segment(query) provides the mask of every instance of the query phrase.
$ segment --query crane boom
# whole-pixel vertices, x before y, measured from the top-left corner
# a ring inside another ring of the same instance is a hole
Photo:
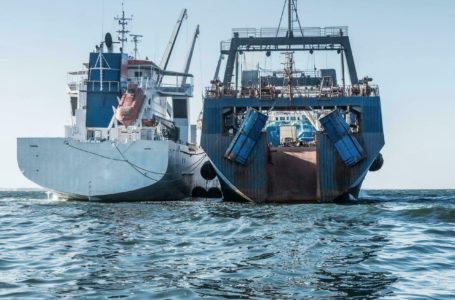
[[[222,61],[224,57],[223,54],[220,54],[216,68],[214,78],[213,76],[213,80],[217,80],[219,77],[219,73],[221,65],[221,61]]]
[[[160,68],[165,71],[168,65],[169,61],[169,60],[175,44],[178,35],[183,21],[184,17],[187,16],[187,9],[183,9],[178,19],[171,36],[167,47],[163,56],[162,60],[160,64]]]
[[[192,58],[195,46],[196,41],[199,34],[199,26],[198,24],[193,35],[191,46],[188,52],[185,64],[182,72],[186,74],[188,74],[191,63]],[[186,84],[187,76],[183,76],[180,80],[179,78],[180,84],[180,86],[184,86],[182,85]]]

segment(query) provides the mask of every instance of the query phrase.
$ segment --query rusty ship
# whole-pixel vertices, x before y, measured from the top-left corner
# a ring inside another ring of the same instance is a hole
[[[368,172],[379,170],[384,162],[380,152],[385,143],[383,130],[379,89],[368,76],[358,79],[347,27],[302,27],[298,16],[297,0],[285,0],[278,28],[233,28],[231,40],[221,42],[220,54],[214,77],[205,93],[203,109],[201,145],[211,161],[222,187],[222,191],[226,200],[262,203],[307,203],[332,202],[358,196],[362,184]],[[319,53],[335,55],[336,66],[332,68],[301,70],[297,57],[304,55],[311,57]],[[258,64],[273,56],[281,58],[282,67],[278,69],[268,69]],[[260,56],[257,66],[242,64],[246,55]],[[287,12],[288,25],[281,27],[281,21]],[[224,76],[219,77],[222,64],[224,67]]]

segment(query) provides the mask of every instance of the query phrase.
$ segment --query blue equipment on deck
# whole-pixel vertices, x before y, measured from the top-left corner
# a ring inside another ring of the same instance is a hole
[[[309,143],[314,141],[314,135],[316,131],[312,125],[306,120],[299,120],[297,121],[293,121],[289,122],[283,121],[276,121],[268,122],[265,130],[267,134],[267,141],[269,145],[276,147],[280,145],[280,126],[287,125],[292,125],[296,126],[297,136],[297,140],[301,142]]]
[[[338,109],[324,117],[320,119],[320,123],[324,128],[330,140],[333,142],[345,165],[349,167],[354,165],[366,157],[365,152],[362,147],[357,140],[353,135],[348,125],[340,113]]]
[[[226,158],[245,165],[247,159],[260,136],[263,129],[268,118],[266,115],[260,113],[255,109],[250,107],[247,112],[244,118],[238,131],[228,148],[224,156]]]

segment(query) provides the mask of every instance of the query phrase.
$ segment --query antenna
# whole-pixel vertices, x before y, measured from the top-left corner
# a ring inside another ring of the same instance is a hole
[[[123,16],[119,17],[118,16],[113,19],[118,20],[119,25],[121,25],[121,30],[118,30],[119,35],[118,39],[121,43],[121,52],[123,53],[124,44],[127,40],[126,34],[130,32],[126,28],[127,24],[128,26],[128,21],[132,21],[132,14],[130,18],[126,18],[125,16],[124,5],[122,1],[122,15]]]
[[[288,25],[287,36],[288,38],[292,38],[293,36],[292,25],[293,27],[292,16],[292,4],[293,0],[288,0]]]
[[[276,34],[276,37],[278,37],[280,30],[282,20],[286,9],[286,5],[287,5],[288,15],[288,27],[286,33],[286,37],[289,38],[293,38],[294,34],[293,30],[294,26],[293,26],[297,21],[302,36],[304,35],[303,32],[298,14],[297,7],[297,1],[299,0],[285,0],[284,3],[283,8],[278,26]]]
[[[133,38],[134,48],[134,58],[136,61],[137,57],[137,44],[142,41],[138,40],[144,36],[135,34],[131,34],[129,35]]]

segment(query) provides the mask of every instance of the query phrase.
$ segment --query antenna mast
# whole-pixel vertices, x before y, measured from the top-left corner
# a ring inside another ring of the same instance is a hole
[[[144,36],[135,34],[131,34],[129,35],[133,38],[134,48],[134,58],[136,61],[137,57],[137,44],[142,41],[138,40]]]
[[[124,5],[122,1],[122,16],[120,17],[116,17],[113,19],[118,20],[119,25],[121,25],[121,30],[118,30],[119,35],[118,39],[121,43],[121,53],[123,53],[124,45],[124,44],[127,40],[126,34],[130,32],[126,28],[127,24],[128,26],[128,21],[131,21],[133,16],[131,15],[130,19],[125,17]]]
[[[298,15],[297,6],[297,1],[299,0],[285,0],[284,3],[280,19],[276,33],[276,38],[279,35],[282,21],[286,9],[286,5],[287,3],[288,17],[288,25],[286,33],[286,37],[289,38],[293,38],[294,36],[293,30],[294,26],[294,23],[297,22],[302,38],[304,35],[303,30],[301,26],[300,20]]]
[[[288,38],[292,38],[293,37],[292,24],[292,4],[293,0],[288,0],[288,27],[287,36]]]

